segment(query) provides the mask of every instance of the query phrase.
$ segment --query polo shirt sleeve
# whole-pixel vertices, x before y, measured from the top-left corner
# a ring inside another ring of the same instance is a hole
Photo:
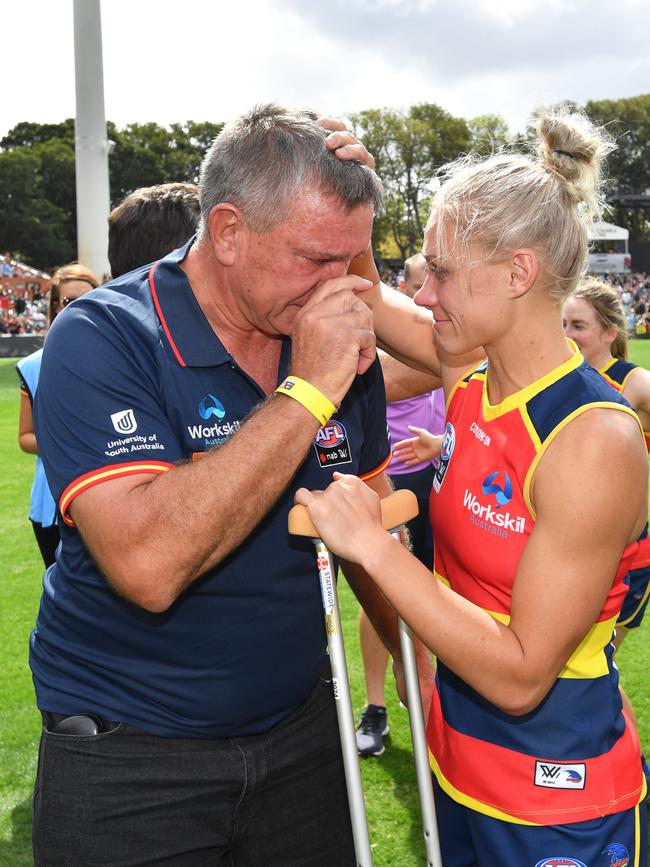
[[[184,457],[182,446],[165,413],[160,387],[155,336],[142,327],[136,303],[128,298],[101,305],[89,297],[77,301],[58,316],[46,340],[34,409],[36,434],[49,485],[64,522],[73,525],[67,511],[75,497],[93,485],[131,474],[165,472]]]
[[[386,401],[383,376],[379,362],[377,358],[368,371],[361,378],[363,384],[365,407],[364,436],[359,465],[359,477],[366,481],[383,472],[388,468],[392,455],[386,417]]]

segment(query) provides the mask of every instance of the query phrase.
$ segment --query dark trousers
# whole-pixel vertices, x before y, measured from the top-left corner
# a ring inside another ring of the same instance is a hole
[[[138,732],[122,724],[107,732],[91,737],[69,736],[43,731],[34,797],[34,856],[37,867],[73,867],[159,865],[173,867],[353,867],[355,861],[335,709],[330,683],[319,680],[307,702],[280,724],[263,735],[230,739],[169,739]]]

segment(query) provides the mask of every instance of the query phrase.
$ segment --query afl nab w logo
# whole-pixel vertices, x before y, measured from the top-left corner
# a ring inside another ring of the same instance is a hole
[[[505,472],[503,473],[504,479],[504,485],[501,487],[493,482],[499,474],[498,470],[489,474],[482,482],[482,492],[484,495],[495,494],[497,504],[496,508],[506,505],[512,500],[512,484],[509,475]]]
[[[137,422],[135,418],[134,411],[131,409],[127,409],[110,415],[110,417],[114,428],[118,434],[131,434],[137,430]]]
[[[321,427],[317,432],[314,444],[319,463],[322,468],[341,464],[352,463],[349,441],[345,427],[339,421],[333,420],[326,425]]]
[[[200,401],[198,408],[199,415],[205,420],[207,420],[213,416],[220,420],[225,417],[226,411],[223,405],[216,396],[209,394]]]
[[[433,490],[437,493],[440,489],[445,477],[455,446],[455,430],[451,422],[447,422],[444,433],[439,461],[434,477],[433,484]]]
[[[327,448],[332,448],[337,446],[345,440],[345,431],[340,423],[336,422],[320,428],[317,433],[316,442],[319,446]]]

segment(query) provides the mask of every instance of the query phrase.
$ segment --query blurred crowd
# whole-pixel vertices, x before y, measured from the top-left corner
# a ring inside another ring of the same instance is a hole
[[[625,275],[612,274],[608,275],[597,275],[613,286],[618,293],[625,312],[628,332],[630,337],[650,338],[650,276],[642,272],[635,272]]]
[[[7,252],[0,262],[0,336],[9,336],[25,334],[43,334],[47,328],[47,291],[48,275],[15,260]]]

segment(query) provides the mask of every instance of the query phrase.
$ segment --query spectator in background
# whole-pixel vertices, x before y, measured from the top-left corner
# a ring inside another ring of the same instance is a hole
[[[11,255],[8,251],[4,257],[4,259],[0,267],[0,275],[3,277],[13,278],[14,274],[14,267],[11,259]]]
[[[195,233],[200,215],[198,189],[195,185],[187,183],[170,183],[137,189],[128,196],[110,213],[108,255],[113,279],[154,261],[182,245]]]
[[[383,755],[384,739],[389,730],[385,697],[385,677],[389,654],[362,608],[359,619],[360,643],[366,688],[366,705],[361,715],[356,734],[357,747],[360,755],[364,757]],[[430,459],[407,465],[394,454],[388,472],[395,489],[410,489],[417,495],[420,510],[418,516],[408,523],[408,529],[414,555],[430,570],[433,565],[433,536],[428,514],[428,502],[433,480],[435,465]],[[391,440],[394,445],[419,431],[440,436],[444,431],[445,405],[442,389],[438,388],[415,397],[395,401],[387,405],[387,419]],[[405,261],[403,278],[399,284],[399,291],[412,298],[423,284],[426,273],[426,261],[420,252]]]
[[[21,402],[20,406],[18,440],[21,450],[36,455],[35,473],[31,491],[29,517],[46,568],[55,561],[55,552],[59,542],[59,533],[56,521],[56,508],[46,480],[34,429],[32,407],[38,384],[43,349],[39,349],[18,362],[16,366],[20,382]],[[65,306],[99,285],[95,275],[83,265],[72,263],[59,268],[53,275],[50,288],[49,320],[50,324]]]
[[[14,308],[16,316],[20,317],[24,315],[26,311],[27,305],[26,301],[23,295],[16,295],[14,302]]]
[[[113,276],[119,276],[161,257],[184,243],[195,232],[200,214],[198,188],[193,184],[171,183],[139,189],[127,196],[112,212],[109,218],[109,261]],[[34,433],[32,407],[40,370],[42,350],[38,350],[16,364],[21,383],[21,406],[19,422],[19,443],[22,450],[36,455],[36,468],[30,503],[30,518],[46,567],[54,561],[54,554],[59,541],[59,534],[55,519],[56,508],[48,488]],[[53,274],[49,297],[49,319],[50,325],[63,306],[100,284],[93,273],[81,265],[71,263]],[[34,318],[41,316],[36,312]]]

